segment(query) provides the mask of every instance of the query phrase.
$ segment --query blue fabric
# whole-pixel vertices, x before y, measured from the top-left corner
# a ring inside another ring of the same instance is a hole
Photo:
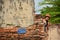
[[[22,28],[18,29],[17,33],[20,34],[22,34],[26,33],[26,29],[25,28]]]

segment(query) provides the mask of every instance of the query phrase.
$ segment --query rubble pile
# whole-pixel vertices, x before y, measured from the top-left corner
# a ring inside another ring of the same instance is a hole
[[[30,25],[30,26],[26,28],[26,33],[24,34],[18,34],[17,32],[19,28],[16,27],[12,28],[0,28],[0,40],[39,40],[43,39],[44,40],[45,36],[40,36],[44,34],[43,30],[43,26],[41,25],[36,25],[38,26],[34,25]]]

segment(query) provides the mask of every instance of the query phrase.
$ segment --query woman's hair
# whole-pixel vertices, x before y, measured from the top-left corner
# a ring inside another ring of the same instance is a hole
[[[48,16],[45,16],[45,18],[48,17],[50,20],[50,17]]]

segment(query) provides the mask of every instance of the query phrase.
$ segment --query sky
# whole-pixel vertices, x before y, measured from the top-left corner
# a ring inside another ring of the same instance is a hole
[[[43,8],[42,6],[39,6],[39,2],[43,2],[43,0],[35,0],[35,8],[36,14],[40,14],[40,12],[36,11]]]

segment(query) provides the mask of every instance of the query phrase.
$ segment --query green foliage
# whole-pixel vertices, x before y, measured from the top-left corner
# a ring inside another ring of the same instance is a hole
[[[40,10],[43,16],[45,16],[48,12],[51,16],[51,19],[49,21],[52,23],[60,23],[60,0],[46,0],[44,1],[46,2],[38,3],[43,5],[48,4],[53,6],[51,7],[47,7],[49,6],[42,8],[44,9],[39,10],[39,12]]]

